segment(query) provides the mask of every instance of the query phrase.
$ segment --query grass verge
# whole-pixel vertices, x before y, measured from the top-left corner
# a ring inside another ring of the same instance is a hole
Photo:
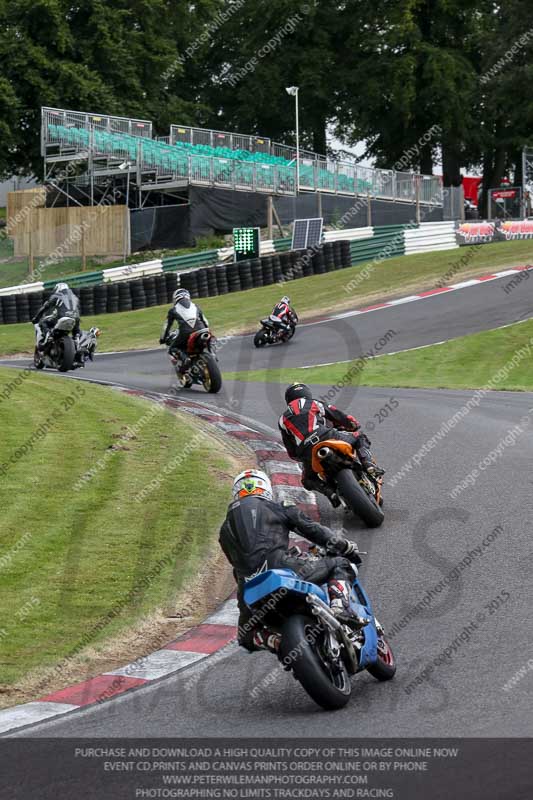
[[[533,258],[533,240],[496,243],[470,248],[400,257],[350,268],[294,281],[282,287],[275,285],[199,301],[217,335],[250,331],[279,299],[281,291],[288,291],[301,319],[309,318],[323,312],[357,307],[374,301],[433,287],[447,276],[449,284],[505,266],[521,265]],[[98,347],[101,352],[126,349],[137,349],[157,346],[161,325],[166,313],[166,306],[130,312],[82,318],[84,327],[96,324],[104,331]],[[31,326],[27,323],[16,325],[0,325],[0,355],[30,352],[34,344]],[[360,281],[351,292],[350,282]]]
[[[504,328],[468,335],[444,343],[393,355],[385,355],[372,359],[317,368],[268,371],[257,371],[225,374],[225,378],[250,381],[290,383],[295,381],[332,386],[341,382],[345,385],[363,385],[377,387],[470,389],[486,387],[498,390],[533,391],[533,319]]]
[[[0,584],[0,706],[16,701],[18,688],[30,673],[41,697],[52,689],[42,678],[65,659],[63,673],[52,677],[63,686],[74,657],[90,671],[91,659],[112,640],[154,613],[163,618],[174,612],[179,590],[189,585],[217,544],[213,535],[221,523],[236,465],[233,456],[192,420],[174,415],[149,402],[90,384],[4,369],[0,373],[0,407],[3,421],[0,443]],[[134,500],[155,479],[149,490]]]

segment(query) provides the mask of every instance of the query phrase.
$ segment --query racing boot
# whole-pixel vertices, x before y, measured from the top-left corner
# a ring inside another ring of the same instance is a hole
[[[328,582],[328,594],[330,601],[330,607],[335,616],[346,613],[349,609],[350,586],[347,581],[335,579],[333,579]]]
[[[307,476],[302,479],[302,486],[309,491],[318,491],[327,497],[330,501],[333,507],[336,508],[341,505],[341,501],[334,488],[329,485],[315,476],[311,477]]]
[[[376,478],[383,476],[385,474],[385,470],[380,467],[372,462],[368,464],[363,464],[366,471],[371,477]]]
[[[376,464],[369,447],[369,443],[366,436],[363,434],[358,438],[356,448],[358,457],[364,469],[371,477],[376,478],[380,477],[385,474],[385,470],[381,468]]]
[[[277,655],[278,653],[281,641],[281,634],[272,631],[264,626],[262,628],[255,631],[253,637],[253,645],[259,650],[267,650]]]
[[[350,608],[349,604],[351,589],[350,585],[347,581],[336,579],[331,579],[328,583],[328,593],[330,601],[330,608],[334,616],[341,622],[348,625],[352,628],[359,629],[365,626],[371,620],[367,618],[361,618],[354,613]]]

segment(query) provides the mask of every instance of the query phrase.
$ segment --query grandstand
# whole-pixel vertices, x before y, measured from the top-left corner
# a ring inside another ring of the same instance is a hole
[[[263,137],[172,125],[168,137],[154,137],[152,121],[42,107],[41,151],[45,162],[45,183],[52,182],[67,199],[73,187],[87,186],[87,203],[104,198],[111,179],[123,184],[127,175],[127,204],[130,204],[130,180],[133,186],[136,207],[143,207],[149,194],[155,192],[160,197],[194,186],[201,186],[282,196],[293,196],[303,193],[324,193],[348,197],[361,196],[407,203],[420,202],[435,206],[442,206],[442,189],[439,177],[363,167],[351,162],[334,160],[308,151],[300,151],[300,182],[296,187],[295,149]],[[65,169],[70,162],[76,169]]]

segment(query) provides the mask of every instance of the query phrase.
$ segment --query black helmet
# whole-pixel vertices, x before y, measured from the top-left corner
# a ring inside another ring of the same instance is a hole
[[[294,383],[286,389],[285,396],[285,400],[287,404],[288,404],[294,400],[301,398],[312,400],[312,394],[311,390],[307,385],[299,383]]]

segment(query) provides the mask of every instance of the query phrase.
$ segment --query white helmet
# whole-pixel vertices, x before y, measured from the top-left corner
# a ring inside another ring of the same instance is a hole
[[[290,306],[291,303],[290,298],[289,296],[283,296],[280,301],[281,303],[285,303]]]
[[[242,471],[235,479],[233,485],[232,493],[233,499],[243,498],[250,496],[261,496],[268,500],[272,500],[272,486],[269,478],[263,471],[256,469]]]
[[[184,299],[190,300],[190,292],[183,288],[178,288],[173,294],[173,300],[174,304],[175,304]]]
[[[63,282],[59,282],[55,287],[54,292],[60,292],[67,291],[69,288],[67,283]]]

